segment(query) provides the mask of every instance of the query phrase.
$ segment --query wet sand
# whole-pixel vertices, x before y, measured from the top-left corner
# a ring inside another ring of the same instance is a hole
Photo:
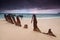
[[[60,40],[60,19],[59,18],[53,19],[37,19],[38,21],[37,25],[38,23],[38,28],[43,32],[47,33],[49,31],[47,30],[51,28],[52,32],[57,36],[55,37],[47,35],[37,32],[33,31],[33,25],[31,23],[31,19],[24,18],[21,20],[22,26],[22,27],[17,26],[13,24],[9,23],[2,19],[1,21],[0,19],[0,40]],[[28,28],[26,29],[23,27],[26,23],[28,26]]]

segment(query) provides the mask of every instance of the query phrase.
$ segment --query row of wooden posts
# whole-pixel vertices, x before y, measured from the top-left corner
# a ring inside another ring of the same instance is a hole
[[[22,26],[21,23],[21,19],[20,21],[19,16],[16,16],[16,20],[13,14],[4,14],[4,16],[7,22],[10,22],[8,23],[14,24],[21,27]],[[33,26],[34,24],[34,29],[32,30],[37,31],[39,31],[41,33],[49,35],[56,37],[52,32],[50,28],[48,32],[49,33],[45,33],[41,32],[41,30],[39,30],[38,26],[37,28],[37,20],[35,16],[33,16],[34,21]],[[24,28],[27,28],[28,25],[26,24]]]
[[[14,15],[10,14],[4,14],[4,16],[7,22],[12,23],[10,24],[14,24],[21,27],[21,22],[18,15],[17,17],[16,15],[16,21]]]

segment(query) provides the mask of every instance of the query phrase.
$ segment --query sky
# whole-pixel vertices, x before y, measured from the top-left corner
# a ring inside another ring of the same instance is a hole
[[[0,12],[6,12],[4,13],[8,12],[7,13],[11,12],[16,13],[16,12],[20,13],[24,11],[26,14],[26,12],[29,13],[55,13],[60,12],[60,0],[0,0]],[[31,10],[32,10],[32,11],[31,12]]]

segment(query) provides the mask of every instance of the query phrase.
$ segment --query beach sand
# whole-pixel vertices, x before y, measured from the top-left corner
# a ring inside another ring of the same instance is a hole
[[[31,22],[31,19],[27,18],[23,18],[21,21],[22,25],[22,27],[17,26],[13,24],[11,24],[7,22],[4,20],[0,20],[0,40],[60,40],[60,19],[59,18],[51,19],[37,19],[38,21],[38,26],[41,31],[47,33],[49,31],[47,30],[51,28],[52,32],[57,36],[55,37],[47,35],[37,32],[33,31],[33,26]],[[26,30],[24,27],[25,24],[29,25],[28,26],[28,28]]]

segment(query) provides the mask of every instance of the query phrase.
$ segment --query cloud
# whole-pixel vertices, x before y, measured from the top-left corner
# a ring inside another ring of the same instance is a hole
[[[17,9],[30,8],[38,8],[47,9],[60,8],[60,0],[0,0],[0,10],[13,9]]]

